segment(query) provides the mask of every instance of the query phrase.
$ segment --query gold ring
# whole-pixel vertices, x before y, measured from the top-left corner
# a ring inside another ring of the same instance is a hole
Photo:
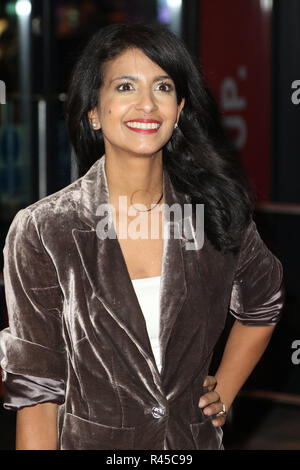
[[[226,413],[226,408],[224,403],[222,403],[222,410],[216,414],[216,417],[224,416]]]

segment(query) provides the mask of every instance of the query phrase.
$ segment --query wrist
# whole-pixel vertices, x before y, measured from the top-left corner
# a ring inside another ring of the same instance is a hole
[[[230,396],[229,395],[226,391],[217,385],[214,390],[219,394],[221,403],[224,403],[226,409],[226,413],[227,415],[229,411],[234,400],[234,397]]]

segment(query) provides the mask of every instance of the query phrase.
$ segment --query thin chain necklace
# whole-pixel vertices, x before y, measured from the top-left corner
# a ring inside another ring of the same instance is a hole
[[[138,212],[147,212],[153,210],[159,203],[162,200],[163,196],[163,191],[159,199],[153,206],[154,207],[150,207],[150,209],[142,210],[139,209],[135,207],[132,203],[132,197],[133,195],[136,191],[131,195],[130,200],[131,206],[135,208]]]

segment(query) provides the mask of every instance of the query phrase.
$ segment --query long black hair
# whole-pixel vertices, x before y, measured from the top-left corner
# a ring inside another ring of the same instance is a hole
[[[163,69],[174,80],[178,104],[185,97],[185,104],[180,116],[178,126],[163,150],[163,164],[176,190],[190,196],[191,204],[203,203],[205,208],[205,231],[208,238],[217,250],[237,252],[239,245],[240,235],[250,220],[253,212],[254,201],[249,184],[224,130],[216,103],[203,78],[200,68],[196,66],[182,41],[164,27],[156,25],[134,24],[113,24],[99,30],[88,43],[76,64],[71,78],[66,105],[66,119],[71,142],[76,154],[79,176],[83,175],[97,159],[104,155],[104,143],[101,131],[95,131],[91,128],[87,112],[98,105],[99,90],[103,82],[104,65],[119,54],[129,48],[137,48]]]

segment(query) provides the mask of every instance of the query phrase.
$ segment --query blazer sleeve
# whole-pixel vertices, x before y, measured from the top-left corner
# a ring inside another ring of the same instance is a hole
[[[265,326],[275,325],[279,321],[281,317],[284,300],[283,272],[281,263],[269,250],[262,240],[257,230],[255,222],[252,219],[244,233],[240,250],[238,262],[232,289],[229,312],[244,325]]]
[[[4,284],[9,323],[9,327],[0,332],[0,358],[5,396],[4,401],[4,408],[17,410],[25,406],[32,406],[38,403],[50,401],[60,404],[64,403],[64,396],[66,373],[66,355],[62,331],[62,318],[63,296],[52,259],[44,247],[33,217],[29,209],[22,209],[16,215],[11,225],[6,238],[4,250]]]

